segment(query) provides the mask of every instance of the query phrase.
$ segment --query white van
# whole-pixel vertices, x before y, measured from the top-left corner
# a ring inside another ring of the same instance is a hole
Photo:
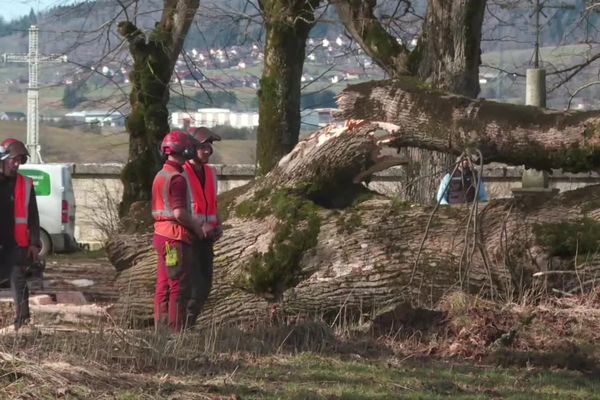
[[[40,220],[42,248],[41,253],[42,255],[75,249],[77,245],[74,237],[75,219],[75,199],[71,176],[72,168],[71,164],[25,164],[19,168],[19,173],[33,178]]]

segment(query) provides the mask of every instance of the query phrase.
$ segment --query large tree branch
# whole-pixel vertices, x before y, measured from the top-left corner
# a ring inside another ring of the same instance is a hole
[[[365,52],[369,56],[392,77],[411,74],[409,62],[410,51],[404,46],[398,43],[396,39],[386,31],[374,14],[374,10],[377,0],[360,1],[354,0],[331,0],[336,7],[339,17],[351,35]]]
[[[486,162],[495,161],[541,169],[561,168],[566,171],[577,172],[594,170],[600,167],[600,112],[552,111],[531,107],[473,99],[425,88],[415,79],[405,78],[399,80],[364,83],[348,87],[338,99],[342,117],[364,119],[389,122],[398,125],[390,144],[397,147],[411,146],[451,153],[459,154],[466,148],[478,148],[482,152]]]
[[[135,57],[135,55],[140,51],[144,51],[146,44],[146,39],[144,33],[131,22],[129,21],[122,21],[118,23],[117,28],[119,33],[129,43],[131,55]]]
[[[169,35],[171,45],[168,51],[170,60],[173,60],[173,67],[183,47],[186,36],[193,21],[200,4],[200,0],[164,0],[164,8],[159,25],[160,30]]]
[[[421,80],[429,82],[433,87],[476,98],[480,90],[478,76],[480,62],[480,52],[481,32],[486,2],[485,0],[430,0],[428,4],[427,15],[417,47],[411,51],[399,43],[395,37],[386,31],[374,13],[377,0],[360,1],[354,0],[332,0],[346,29],[365,52],[392,77],[407,75],[418,76]]]

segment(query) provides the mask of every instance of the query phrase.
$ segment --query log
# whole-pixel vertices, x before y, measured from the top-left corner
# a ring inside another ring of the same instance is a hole
[[[381,121],[397,125],[390,145],[399,148],[411,146],[458,155],[467,148],[480,150],[486,162],[500,162],[543,170],[562,169],[567,172],[587,172],[600,168],[600,111],[568,111],[564,112],[465,97],[428,88],[414,78],[407,77],[401,79],[369,82],[350,86],[341,93],[338,101],[341,118]]]
[[[228,215],[224,237],[216,244],[214,287],[200,320],[203,325],[271,320],[301,314],[321,317],[331,322],[347,319],[370,318],[393,305],[406,303],[431,308],[448,293],[459,290],[495,299],[514,299],[527,294],[539,295],[556,287],[563,291],[578,290],[578,282],[594,281],[598,265],[594,256],[600,239],[600,187],[589,187],[551,197],[497,200],[486,204],[444,207],[423,207],[368,193],[358,181],[365,178],[365,171],[372,171],[390,162],[381,153],[385,146],[404,136],[402,131],[388,122],[364,123],[344,128],[325,128],[303,141],[266,176],[247,186],[221,205]],[[134,257],[119,257],[132,262],[123,268],[118,280],[122,309],[138,320],[150,321],[156,259],[153,251],[148,250]],[[109,252],[115,252],[131,240],[130,234],[114,237]],[[547,274],[536,278],[535,273],[552,270],[577,270],[577,279],[571,274]]]

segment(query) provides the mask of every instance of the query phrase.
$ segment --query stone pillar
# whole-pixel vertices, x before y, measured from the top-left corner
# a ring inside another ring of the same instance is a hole
[[[522,175],[522,189],[547,189],[549,186],[549,180],[548,175],[546,172],[533,169],[525,169]]]
[[[549,175],[544,171],[540,171],[533,169],[525,169],[522,175],[522,188],[512,188],[513,196],[523,199],[523,198],[527,198],[531,201],[536,201],[544,197],[554,195],[559,192],[559,189],[549,188]]]

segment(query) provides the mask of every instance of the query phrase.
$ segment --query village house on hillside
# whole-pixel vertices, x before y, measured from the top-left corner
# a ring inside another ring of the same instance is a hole
[[[26,114],[22,112],[16,112],[6,111],[4,112],[0,112],[0,120],[7,121],[25,121],[26,119]]]

